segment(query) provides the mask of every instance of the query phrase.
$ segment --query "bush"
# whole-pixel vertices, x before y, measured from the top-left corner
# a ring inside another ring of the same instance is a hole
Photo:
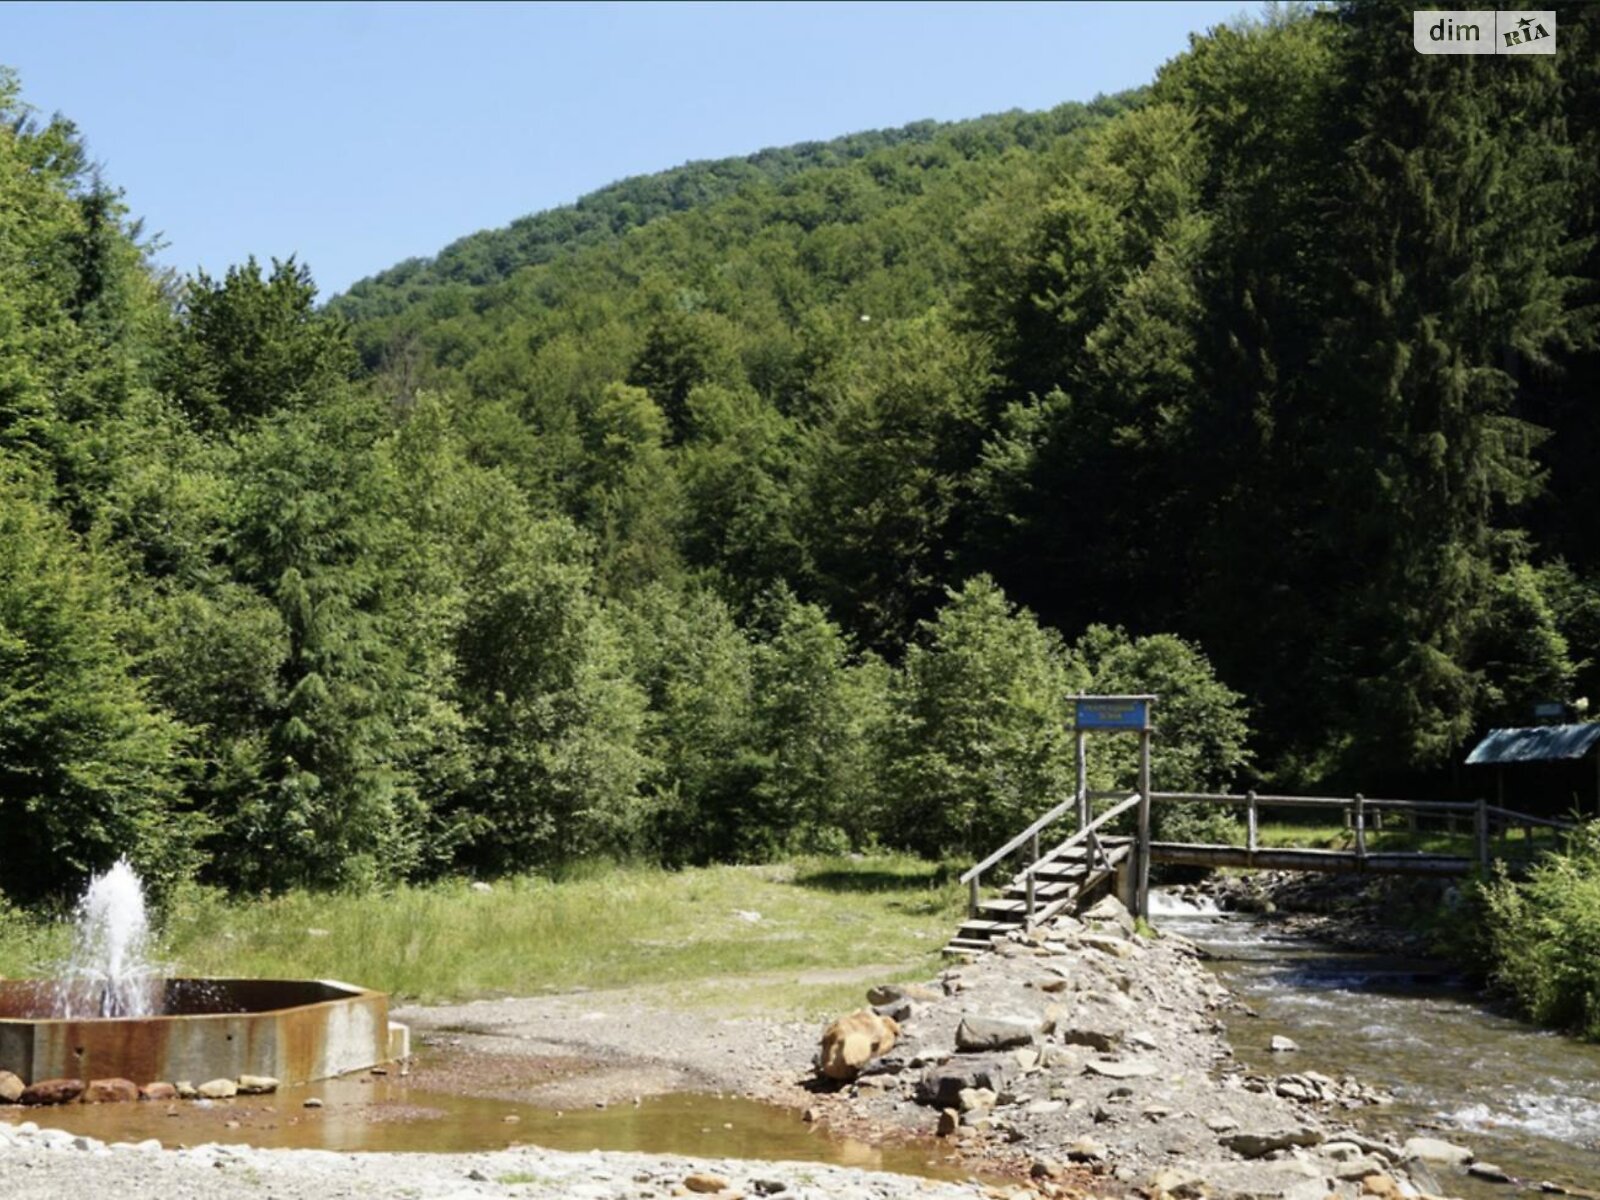
[[[1592,822],[1573,837],[1567,852],[1548,856],[1522,881],[1512,881],[1503,869],[1483,889],[1487,915],[1486,936],[1493,964],[1492,977],[1532,1019],[1600,1042],[1600,822]]]

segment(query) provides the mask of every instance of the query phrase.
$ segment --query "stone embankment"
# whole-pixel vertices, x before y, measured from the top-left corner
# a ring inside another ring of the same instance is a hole
[[[1165,1196],[1280,1198],[1284,1200],[1431,1195],[1449,1191],[1449,1174],[1471,1161],[1469,1149],[1364,1136],[1341,1118],[1354,1109],[1387,1103],[1388,1097],[1356,1080],[1293,1070],[1294,1043],[1282,1039],[1283,1072],[1258,1076],[1235,1064],[1224,1034],[1223,1016],[1246,1011],[1197,961],[1203,952],[1179,937],[1139,937],[1125,908],[1108,899],[1083,915],[1001,943],[995,953],[946,971],[932,986],[875,989],[868,997],[901,1027],[896,1045],[818,1107],[819,1117],[842,1126],[862,1120],[945,1137],[973,1163],[1022,1162],[1043,1193],[1075,1194],[1082,1187]]]

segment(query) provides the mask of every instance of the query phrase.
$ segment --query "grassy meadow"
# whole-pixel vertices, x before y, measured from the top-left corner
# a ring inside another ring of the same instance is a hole
[[[675,1002],[811,1017],[861,1000],[862,979],[924,978],[938,969],[939,950],[956,925],[965,898],[952,869],[905,857],[814,858],[763,866],[721,866],[675,871],[652,867],[592,866],[558,879],[525,876],[495,881],[487,892],[458,880],[362,895],[293,892],[267,899],[233,900],[199,887],[178,894],[159,918],[157,957],[177,973],[206,976],[338,978],[425,1002],[634,986],[650,987]],[[19,977],[48,972],[70,949],[67,925],[0,911],[0,975]]]

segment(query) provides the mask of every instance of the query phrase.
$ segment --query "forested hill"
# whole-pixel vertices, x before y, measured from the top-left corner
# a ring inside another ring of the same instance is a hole
[[[1210,32],[1141,92],[1109,102],[875,135],[634,181],[374,278],[320,311],[303,264],[252,262],[169,289],[150,268],[118,196],[97,180],[70,125],[21,120],[19,86],[0,79],[0,805],[11,898],[50,896],[123,849],[161,882],[197,876],[248,890],[541,868],[595,853],[690,861],[878,844],[960,855],[1005,837],[1071,786],[1067,696],[1080,689],[1161,693],[1157,778],[1174,788],[1267,782],[1445,790],[1475,733],[1600,687],[1600,421],[1596,314],[1600,307],[1600,5],[1562,7],[1557,57],[1423,57],[1410,46],[1411,9],[1370,0]]]
[[[482,231],[456,241],[430,259],[413,258],[357,283],[332,301],[331,309],[357,322],[392,315],[428,300],[437,289],[453,284],[477,286],[501,281],[522,267],[541,264],[560,254],[610,241],[660,216],[702,207],[758,184],[781,185],[801,172],[847,165],[893,147],[940,145],[965,158],[991,156],[1013,147],[1036,148],[1083,123],[1091,113],[1110,114],[1133,102],[1132,94],[1084,105],[1069,103],[1047,113],[1012,112],[960,122],[919,121],[896,129],[871,131],[717,160],[698,161],[650,175],[632,177],[586,195],[574,203],[520,218],[504,229]]]

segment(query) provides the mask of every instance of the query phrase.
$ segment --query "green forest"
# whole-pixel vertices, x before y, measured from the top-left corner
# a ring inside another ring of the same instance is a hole
[[[1071,696],[1079,691],[1159,692],[1158,787],[1345,787],[1396,795],[1452,793],[1466,749],[1490,725],[1527,723],[1533,703],[1600,695],[1600,6],[1560,5],[1558,56],[1425,57],[1409,45],[1410,9],[1374,0],[1241,21],[1206,33],[1141,90],[1060,108],[856,135],[638,177],[392,268],[321,303],[310,264],[263,254],[214,277],[164,273],[130,202],[93,164],[93,132],[30,110],[24,79],[0,77],[0,894],[19,907],[57,902],[124,853],[160,889],[195,880],[248,894],[546,870],[590,856],[676,865],[879,847],[961,857],[1002,840],[1072,789]]]

